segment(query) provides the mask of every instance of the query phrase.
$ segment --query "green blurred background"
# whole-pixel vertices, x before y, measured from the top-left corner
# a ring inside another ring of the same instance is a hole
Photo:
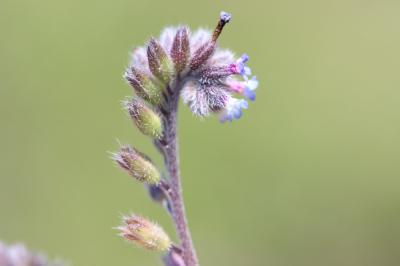
[[[106,152],[117,149],[117,139],[124,143],[130,143],[160,161],[149,140],[138,133],[122,110],[119,101],[132,92],[121,77],[128,60],[128,51],[135,45],[140,45],[152,35],[157,35],[165,25],[184,23],[194,28],[201,26],[214,27],[220,9],[233,13],[233,19],[222,35],[220,44],[239,53],[247,52],[251,57],[250,65],[260,81],[257,99],[239,122],[221,125],[215,117],[202,121],[193,117],[186,107],[180,109],[180,139],[185,198],[194,239],[203,265],[352,266],[400,265],[400,72],[400,2],[371,0],[301,1],[164,1],[0,0],[0,238],[9,243],[25,241],[31,249],[45,251],[53,257],[60,257],[77,266],[161,265],[157,255],[137,249],[121,240],[112,228],[120,223],[120,215],[134,211],[158,221],[173,235],[173,226],[163,210],[149,201],[144,189],[112,164]]]

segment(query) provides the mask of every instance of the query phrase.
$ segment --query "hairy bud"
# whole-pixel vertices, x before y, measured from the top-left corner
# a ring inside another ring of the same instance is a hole
[[[153,38],[149,42],[147,50],[148,61],[149,63],[149,68],[152,73],[156,77],[165,84],[169,83],[173,71],[172,67],[172,63],[169,57],[161,45]]]
[[[119,151],[113,154],[112,158],[121,168],[129,173],[133,177],[142,182],[145,182],[149,184],[157,184],[161,181],[161,176],[159,172],[148,157],[135,149],[128,146],[123,146]]]
[[[153,138],[159,138],[162,134],[162,122],[160,116],[156,113],[143,102],[137,98],[133,98],[133,99],[124,103],[125,107],[127,110],[133,121],[140,131],[145,135],[149,136]]]
[[[176,34],[172,45],[171,51],[171,55],[175,68],[176,72],[179,73],[187,66],[190,54],[190,50],[188,32],[187,28],[183,28],[179,29]]]
[[[195,70],[199,68],[201,66],[208,60],[215,50],[215,42],[208,41],[210,42],[207,42],[201,46],[195,51],[191,61],[190,64],[190,66],[191,70]]]
[[[148,250],[157,251],[166,251],[170,249],[172,243],[169,237],[160,226],[157,225],[140,216],[136,215],[131,215],[131,216],[123,218],[123,225],[117,228],[117,229],[121,231],[120,235],[129,241],[134,243],[138,246]]]
[[[128,68],[124,76],[124,77],[134,89],[137,95],[141,98],[150,103],[154,105],[160,105],[162,98],[162,89],[153,82],[148,75],[138,68],[132,66]]]

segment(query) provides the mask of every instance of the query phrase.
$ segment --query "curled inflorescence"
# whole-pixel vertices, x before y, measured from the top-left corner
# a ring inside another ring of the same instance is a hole
[[[249,58],[245,53],[237,58],[230,50],[218,48],[217,41],[224,27],[231,19],[231,15],[222,11],[217,25],[213,32],[201,28],[191,34],[187,26],[165,28],[159,38],[151,38],[146,46],[135,48],[131,56],[131,62],[123,77],[134,88],[135,97],[124,101],[124,106],[139,131],[152,138],[155,145],[164,158],[167,173],[163,174],[146,155],[128,145],[124,146],[112,156],[117,165],[137,180],[145,183],[151,198],[164,206],[173,219],[180,241],[179,245],[172,244],[166,233],[157,225],[137,215],[124,217],[123,225],[117,228],[124,238],[146,249],[165,252],[163,259],[165,266],[197,266],[198,262],[191,238],[186,219],[180,182],[177,142],[177,111],[180,98],[196,116],[203,117],[217,113],[221,122],[230,121],[241,118],[243,110],[248,108],[248,100],[255,101],[255,91],[258,85],[256,77],[251,75],[251,70],[247,65]]]
[[[207,116],[211,113],[217,113],[222,122],[240,118],[242,114],[242,109],[248,109],[247,100],[255,101],[255,91],[258,85],[256,77],[251,75],[251,70],[246,64],[250,58],[245,53],[237,59],[230,50],[218,48],[217,40],[225,24],[229,22],[231,17],[228,13],[222,12],[216,29],[212,32],[204,29],[200,29],[191,34],[187,27],[166,28],[158,39],[152,38],[148,43],[147,48],[139,47],[133,50],[131,63],[125,74],[125,78],[134,89],[137,95],[152,105],[158,107],[163,105],[163,95],[170,90],[179,90],[183,100],[194,114],[198,116]],[[239,95],[246,99],[238,99],[232,96]]]

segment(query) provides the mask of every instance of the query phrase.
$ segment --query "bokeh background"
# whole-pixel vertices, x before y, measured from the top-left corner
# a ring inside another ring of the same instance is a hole
[[[130,143],[161,162],[149,139],[139,134],[122,110],[119,101],[132,92],[121,77],[128,60],[128,51],[135,45],[141,45],[152,35],[157,35],[164,26],[185,23],[194,28],[201,26],[214,27],[220,10],[233,12],[233,19],[222,35],[220,44],[239,53],[247,52],[251,58],[250,64],[260,81],[257,99],[239,122],[221,125],[215,117],[204,120],[195,119],[186,107],[182,106],[179,126],[185,198],[194,239],[203,265],[258,266],[322,265],[327,266],[400,266],[400,91],[400,2],[392,0],[278,1],[164,1],[0,0],[0,238],[9,243],[24,241],[31,249],[45,251],[53,257],[60,257],[77,266],[136,265],[160,265],[158,255],[138,249],[122,241],[111,228],[120,223],[120,214],[136,212],[158,221],[173,235],[173,226],[163,210],[149,201],[144,189],[112,164],[107,152],[117,149],[118,141]]]

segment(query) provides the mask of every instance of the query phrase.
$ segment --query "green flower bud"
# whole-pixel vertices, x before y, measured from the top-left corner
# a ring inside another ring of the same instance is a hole
[[[156,168],[148,157],[135,149],[128,146],[122,146],[120,151],[113,154],[112,158],[121,168],[129,173],[133,177],[142,182],[146,182],[146,183],[155,185],[159,183],[161,179],[161,175],[157,168]]]
[[[162,121],[159,115],[146,105],[144,102],[137,98],[133,98],[132,100],[125,102],[125,107],[127,110],[133,121],[140,131],[145,135],[149,136],[153,138],[157,138],[161,137],[163,129],[162,126]]]
[[[147,53],[148,58],[149,68],[155,77],[165,84],[168,84],[171,78],[173,71],[173,65],[170,58],[160,44],[153,38],[152,38],[148,44]]]
[[[124,77],[134,89],[137,95],[141,98],[150,103],[154,105],[159,105],[162,100],[162,88],[156,85],[147,74],[142,71],[136,67],[132,66],[125,73]]]
[[[124,224],[116,229],[121,231],[120,235],[129,241],[134,243],[138,246],[148,250],[164,252],[169,250],[172,244],[172,243],[169,237],[161,227],[154,223],[153,223],[142,217],[137,215],[132,215],[128,217],[123,217]]]

